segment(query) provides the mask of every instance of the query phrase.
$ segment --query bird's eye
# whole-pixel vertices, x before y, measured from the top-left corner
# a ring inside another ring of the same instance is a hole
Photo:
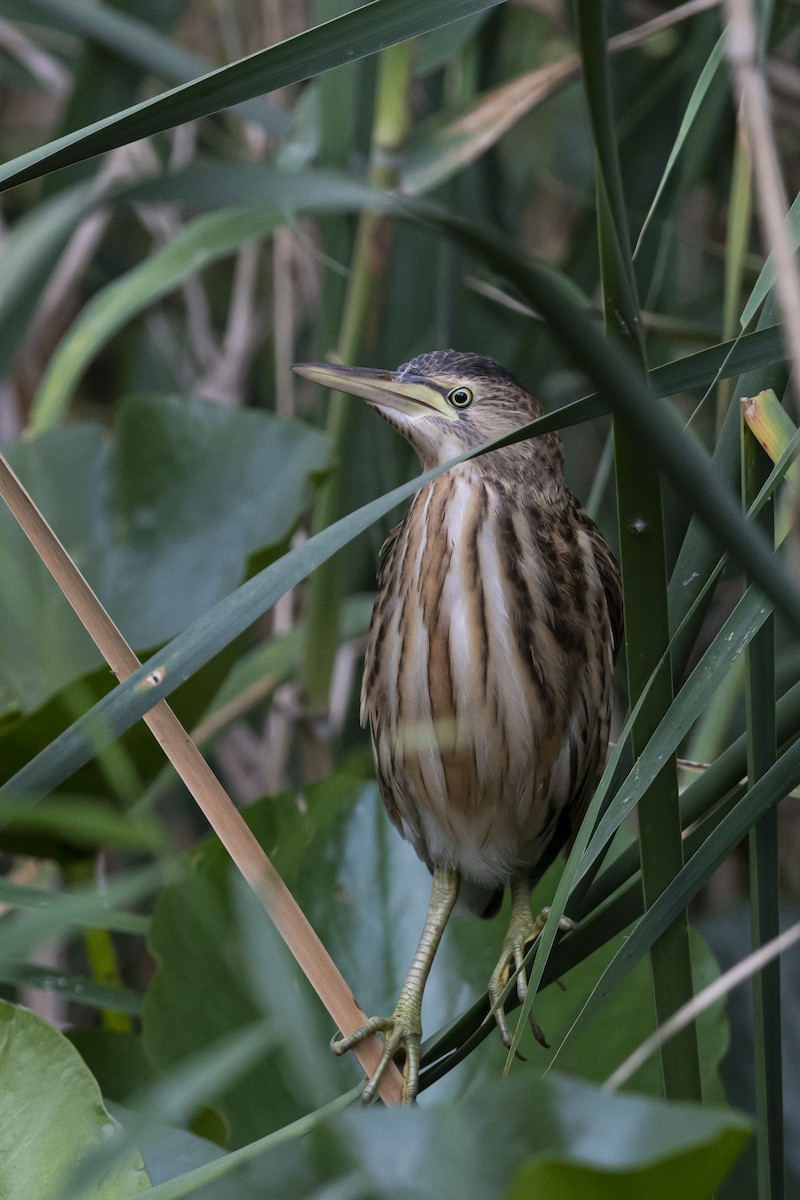
[[[447,394],[447,400],[454,408],[463,409],[469,406],[473,400],[473,393],[469,388],[463,387],[457,387]]]

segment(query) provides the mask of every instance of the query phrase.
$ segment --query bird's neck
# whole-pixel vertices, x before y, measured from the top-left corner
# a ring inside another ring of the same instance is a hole
[[[487,461],[493,455],[486,455],[455,466],[434,480],[418,493],[416,503],[425,506],[428,498],[446,502],[457,494],[464,496],[467,491],[474,489],[484,491],[492,509],[509,507],[530,512],[540,509],[551,514],[571,508],[575,502],[559,473],[505,473],[493,469]]]

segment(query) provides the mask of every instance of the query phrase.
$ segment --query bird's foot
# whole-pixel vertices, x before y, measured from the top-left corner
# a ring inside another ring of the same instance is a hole
[[[544,929],[550,910],[544,907],[534,920],[529,905],[513,907],[509,926],[498,962],[489,982],[488,993],[503,1044],[510,1049],[513,1040],[500,997],[513,972],[517,972],[516,989],[519,1000],[523,1003],[527,994],[527,973],[523,965],[525,955]],[[529,1017],[532,1030],[537,1041],[547,1049],[550,1044],[531,1010]],[[559,930],[566,932],[577,928],[576,923],[569,918],[563,916],[559,922]]]
[[[369,1104],[375,1099],[383,1073],[398,1053],[403,1052],[403,1104],[415,1103],[419,1088],[420,1051],[422,1032],[421,1012],[424,988],[436,950],[458,895],[460,880],[459,872],[447,867],[436,867],[433,872],[431,895],[425,922],[418,946],[405,980],[394,1012],[390,1018],[373,1017],[351,1035],[332,1040],[331,1049],[339,1056],[376,1033],[383,1033],[385,1040],[383,1056],[362,1093],[362,1103]]]
[[[421,1005],[414,999],[401,995],[392,1017],[373,1017],[351,1035],[332,1039],[331,1048],[336,1055],[342,1055],[375,1033],[383,1033],[385,1042],[384,1051],[378,1066],[366,1084],[361,1099],[363,1105],[370,1105],[376,1097],[382,1076],[388,1064],[401,1052],[405,1057],[402,1066],[404,1082],[403,1104],[413,1104],[418,1094],[421,1038],[422,1034],[421,1017]]]

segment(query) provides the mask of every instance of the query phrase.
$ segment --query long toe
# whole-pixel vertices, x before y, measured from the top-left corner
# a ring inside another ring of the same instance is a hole
[[[421,1013],[424,988],[436,950],[459,891],[460,875],[450,868],[438,867],[434,869],[429,907],[418,947],[402,988],[395,1010],[390,1018],[374,1017],[353,1034],[334,1041],[331,1046],[335,1053],[342,1054],[370,1035],[381,1031],[385,1036],[385,1049],[378,1067],[367,1083],[362,1098],[368,1105],[376,1096],[382,1075],[388,1065],[401,1050],[405,1053],[403,1103],[413,1103],[418,1093],[421,1038],[422,1034]]]
[[[526,880],[520,877],[512,882],[512,907],[508,930],[505,937],[500,957],[489,982],[489,995],[503,1044],[509,1049],[513,1041],[500,997],[512,975],[516,971],[516,991],[521,1004],[525,1000],[528,987],[524,958],[531,945],[538,939],[545,925],[549,910],[544,910],[534,919],[531,911]],[[544,1046],[548,1045],[542,1030],[531,1013],[530,1022],[535,1038]]]
[[[384,1034],[385,1041],[384,1052],[377,1067],[367,1082],[362,1095],[362,1104],[369,1105],[376,1099],[381,1079],[388,1064],[400,1054],[405,1057],[402,1066],[404,1079],[403,1104],[413,1104],[418,1094],[421,1036],[421,1023],[418,1006],[402,996],[393,1015],[388,1018],[376,1016],[371,1018],[355,1032],[345,1037],[334,1037],[330,1044],[333,1054],[341,1056],[369,1037],[377,1033]]]
[[[337,1056],[343,1055],[360,1043],[376,1033],[390,1033],[393,1026],[392,1018],[385,1018],[377,1016],[373,1016],[363,1025],[351,1034],[345,1037],[334,1036],[330,1042],[330,1049]]]

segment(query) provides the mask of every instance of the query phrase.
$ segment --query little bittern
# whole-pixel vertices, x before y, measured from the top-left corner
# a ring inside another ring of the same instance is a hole
[[[389,816],[433,874],[432,895],[421,940],[392,1017],[371,1019],[361,1030],[333,1044],[339,1054],[378,1030],[386,1035],[383,1062],[366,1087],[365,1100],[374,1097],[382,1070],[401,1048],[405,1053],[405,1098],[411,1103],[418,1089],[422,994],[435,953],[458,894],[478,915],[494,915],[507,885],[511,894],[511,922],[488,991],[493,1004],[544,924],[531,913],[530,891],[560,851],[573,840],[599,777],[608,741],[614,658],[621,632],[621,598],[617,565],[602,536],[565,485],[561,442],[549,433],[480,455],[454,467],[420,489],[382,549],[376,598],[366,654],[361,700],[362,723],[369,725],[378,780]],[[542,416],[541,406],[514,377],[490,359],[451,350],[420,355],[394,372],[318,364],[299,365],[293,369],[314,382],[363,398],[412,444],[426,470]],[[503,1009],[498,1004],[496,1017],[505,1045],[512,1043]],[[520,970],[516,987],[522,999],[527,984]]]

